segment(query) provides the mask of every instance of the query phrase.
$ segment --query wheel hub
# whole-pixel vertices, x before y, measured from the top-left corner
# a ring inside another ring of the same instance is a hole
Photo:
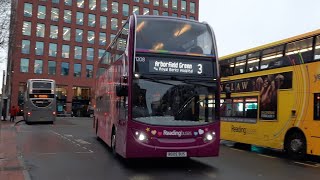
[[[302,143],[301,139],[293,139],[291,142],[290,146],[292,150],[292,151],[297,152],[301,149],[303,142]]]

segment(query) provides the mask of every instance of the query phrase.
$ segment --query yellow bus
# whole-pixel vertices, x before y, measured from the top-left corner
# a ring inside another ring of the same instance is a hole
[[[250,49],[229,55],[220,58],[221,82],[221,104],[220,108],[221,118],[221,139],[264,147],[278,149],[286,151],[293,158],[303,158],[307,154],[320,156],[320,29],[315,31],[303,34]]]

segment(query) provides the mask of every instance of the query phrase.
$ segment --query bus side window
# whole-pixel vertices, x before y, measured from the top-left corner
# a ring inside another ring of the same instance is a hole
[[[316,93],[315,95],[314,93],[314,120],[320,120],[320,93]]]

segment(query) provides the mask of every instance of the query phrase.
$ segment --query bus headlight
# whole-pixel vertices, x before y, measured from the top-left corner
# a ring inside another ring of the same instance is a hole
[[[147,136],[142,132],[136,131],[135,134],[136,138],[140,141],[146,141],[147,140]]]
[[[205,134],[204,140],[205,142],[209,141],[213,141],[216,137],[216,133],[214,132],[207,132],[209,133]]]

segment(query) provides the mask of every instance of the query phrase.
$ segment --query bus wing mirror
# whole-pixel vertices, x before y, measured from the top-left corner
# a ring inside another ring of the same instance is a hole
[[[125,85],[116,85],[116,95],[120,97],[123,96],[128,96],[128,87]]]

